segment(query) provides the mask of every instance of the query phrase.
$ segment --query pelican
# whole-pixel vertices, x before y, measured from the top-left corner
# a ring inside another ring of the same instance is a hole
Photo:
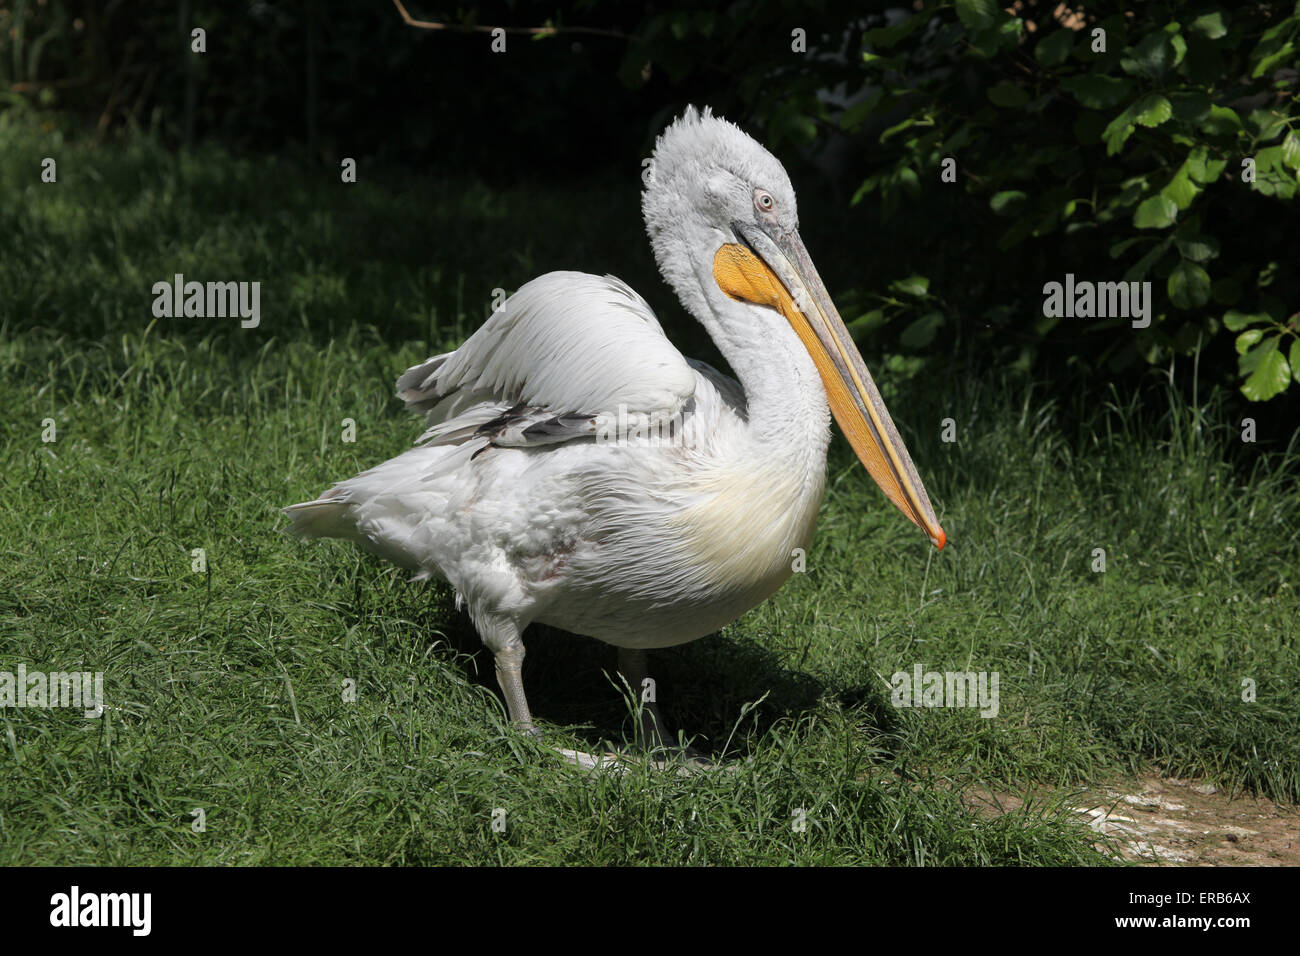
[[[346,538],[424,578],[445,578],[489,649],[513,726],[535,734],[522,680],[525,628],[535,621],[616,646],[619,672],[633,692],[648,686],[646,651],[681,644],[712,634],[771,596],[792,575],[795,549],[808,547],[823,494],[832,413],[865,468],[892,503],[942,550],[946,539],[920,478],[870,375],[799,237],[795,192],[781,162],[731,122],[690,107],[658,136],[641,203],[657,266],[688,312],[704,326],[737,379],[678,353],[643,298],[617,278],[573,272],[551,272],[521,286],[461,347],[408,369],[397,381],[397,395],[427,420],[413,448],[286,511],[298,536]],[[642,695],[640,742],[662,746],[662,723],[652,695]]]

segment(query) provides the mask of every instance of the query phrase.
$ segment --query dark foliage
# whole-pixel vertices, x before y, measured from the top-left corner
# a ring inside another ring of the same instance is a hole
[[[43,109],[102,136],[139,126],[178,146],[209,137],[236,149],[280,152],[317,165],[352,155],[436,171],[473,171],[489,182],[520,179],[577,180],[646,155],[655,132],[686,102],[706,103],[750,128],[783,158],[820,211],[822,233],[842,240],[821,259],[857,336],[897,374],[938,373],[954,360],[1002,364],[1088,391],[1113,378],[1194,362],[1201,377],[1237,387],[1253,403],[1281,396],[1300,375],[1300,300],[1294,203],[1300,159],[1297,100],[1300,17],[1295,3],[1222,4],[1185,0],[1138,5],[1096,1],[1079,10],[1054,2],[962,0],[892,6],[743,0],[722,8],[686,3],[633,5],[484,3],[465,7],[409,3],[411,14],[449,27],[425,31],[406,25],[390,0],[92,2],[11,0],[0,12],[0,96],[14,109]],[[1126,318],[1061,318],[1046,314],[1044,285],[1069,275],[1092,282],[1151,281],[1154,295],[1150,327],[1135,329]],[[509,27],[504,55],[492,49],[495,25]],[[206,53],[191,52],[191,29],[205,29]]]

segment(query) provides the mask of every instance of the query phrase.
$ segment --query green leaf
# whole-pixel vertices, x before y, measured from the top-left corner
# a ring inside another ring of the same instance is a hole
[[[1228,33],[1224,12],[1218,10],[1196,17],[1189,25],[1189,30],[1206,38],[1212,40],[1221,38]]]
[[[1176,308],[1187,310],[1199,308],[1209,301],[1211,289],[1211,281],[1207,272],[1200,266],[1184,259],[1173,269],[1167,282],[1167,290],[1170,301]]]
[[[1102,135],[1107,144],[1107,156],[1118,154],[1124,145],[1136,127],[1131,121],[1131,112],[1127,109],[1108,124]]]
[[[992,0],[956,0],[955,5],[957,14],[963,25],[972,30],[982,29],[992,26],[997,18],[999,12],[999,5]]]
[[[900,354],[890,354],[886,362],[886,367],[890,373],[900,378],[906,379],[914,377],[925,366],[925,360],[918,356],[907,356]]]
[[[1030,99],[1029,93],[1022,87],[1009,81],[1002,81],[985,90],[987,98],[997,106],[1007,108],[1019,108],[1028,103]]]
[[[847,328],[852,338],[856,341],[877,330],[885,324],[883,309],[874,309],[847,323]]]
[[[1290,382],[1291,370],[1286,357],[1275,347],[1260,359],[1255,369],[1241,386],[1241,392],[1251,401],[1266,401],[1286,390]],[[1275,344],[1277,339],[1271,339]]]
[[[1005,44],[1009,43],[1013,46],[1018,44],[1025,31],[1025,24],[1022,18],[1014,16],[1007,11],[1003,11],[1003,20],[997,24],[996,29]]]
[[[1169,40],[1174,52],[1174,57],[1172,65],[1175,68],[1182,63],[1186,55],[1188,47],[1187,42],[1179,33],[1174,33],[1170,35]]]
[[[925,348],[933,341],[938,330],[944,323],[944,314],[936,310],[927,313],[910,324],[903,332],[900,337],[900,344],[907,348],[917,350]]]
[[[1250,325],[1257,323],[1269,321],[1269,317],[1265,314],[1244,313],[1236,310],[1230,310],[1223,315],[1223,325],[1230,331],[1240,331]]]
[[[1288,17],[1280,20],[1262,34],[1259,45],[1255,52],[1260,53],[1266,53],[1277,47],[1284,39],[1284,34],[1288,34],[1295,29],[1295,17]]]
[[[1259,328],[1245,330],[1235,338],[1235,349],[1239,355],[1243,355],[1263,337],[1264,330]]]
[[[1243,354],[1239,356],[1238,365],[1240,375],[1247,376],[1253,373],[1268,354],[1276,351],[1280,340],[1280,336],[1274,335],[1263,340],[1249,349]]]
[[[1298,182],[1291,175],[1282,173],[1279,169],[1259,178],[1252,184],[1252,188],[1265,195],[1274,196],[1280,199],[1288,200],[1294,197],[1297,191]]]
[[[1072,49],[1074,38],[1074,31],[1064,28],[1059,28],[1046,37],[1038,41],[1034,50],[1035,57],[1039,63],[1045,67],[1052,68],[1060,65],[1067,59]]]
[[[1195,236],[1186,238],[1175,238],[1175,243],[1181,255],[1186,259],[1199,263],[1206,262],[1218,256],[1220,249],[1218,241],[1213,236]]]
[[[1237,113],[1228,107],[1215,105],[1210,108],[1209,114],[1199,123],[1199,128],[1204,132],[1210,135],[1227,135],[1234,134],[1242,130],[1243,124]]]
[[[1208,184],[1215,181],[1221,175],[1227,164],[1226,160],[1209,160],[1208,151],[1205,147],[1197,147],[1190,152],[1185,164],[1190,177],[1197,182],[1203,184]]]
[[[1279,145],[1259,149],[1254,156],[1257,176],[1258,177],[1275,169],[1283,160],[1283,148]]]
[[[1261,142],[1269,140],[1280,134],[1290,121],[1289,117],[1283,112],[1275,110],[1259,109],[1254,109],[1247,115],[1244,125],[1256,134],[1256,139]]]
[[[926,276],[915,275],[892,282],[890,288],[895,291],[910,295],[921,297],[927,294],[929,286],[929,280]]]
[[[1158,94],[1152,93],[1146,95],[1133,107],[1134,113],[1134,119],[1138,124],[1151,128],[1157,127],[1172,118],[1172,108],[1169,100]]]
[[[1184,169],[1180,169],[1173,177],[1167,185],[1161,189],[1160,194],[1174,202],[1178,210],[1187,210],[1200,190],[1189,178]]]
[[[996,26],[980,30],[973,30],[969,40],[971,52],[977,57],[991,59],[1002,53],[1015,49],[1019,42],[1020,34],[1023,29],[1023,20],[1003,14],[1004,20]]]
[[[1288,132],[1281,146],[1281,158],[1284,165],[1293,170],[1300,170],[1300,135],[1293,129]]]
[[[1122,78],[1105,76],[1098,74],[1087,74],[1080,76],[1067,77],[1061,80],[1060,86],[1073,95],[1080,104],[1091,109],[1108,109],[1127,99],[1134,89],[1133,81]]]
[[[908,167],[904,167],[898,171],[897,180],[906,192],[913,197],[920,195],[921,190],[918,176],[915,171]]]
[[[998,192],[991,197],[989,205],[994,213],[1000,215],[1013,215],[1022,207],[1027,199],[1027,194],[1019,190],[1008,190]]]
[[[971,30],[970,41],[970,52],[981,60],[991,60],[996,56],[1014,49],[1019,41],[1019,36],[1016,32],[1022,25],[1023,21],[1010,18],[997,26],[992,26],[985,30]]]
[[[1178,210],[1177,205],[1167,197],[1159,194],[1149,198],[1141,203],[1134,214],[1133,225],[1138,229],[1164,228],[1172,224],[1176,219]]]
[[[1174,65],[1175,52],[1169,36],[1161,30],[1147,35],[1121,61],[1122,68],[1131,75],[1142,74],[1151,78],[1159,78]]]
[[[1283,47],[1276,52],[1261,59],[1252,72],[1251,77],[1257,79],[1269,73],[1279,65],[1295,56],[1295,47],[1289,40]]]
[[[1300,384],[1300,339],[1296,339],[1292,341],[1289,352],[1289,364],[1291,369],[1291,373],[1296,382]]]
[[[1162,108],[1158,101],[1165,99],[1155,94],[1150,94],[1130,105],[1113,119],[1103,131],[1102,136],[1107,141],[1107,155],[1117,154],[1134,130],[1139,114],[1143,114],[1148,121],[1148,125],[1158,125],[1168,119],[1169,106],[1166,100]]]

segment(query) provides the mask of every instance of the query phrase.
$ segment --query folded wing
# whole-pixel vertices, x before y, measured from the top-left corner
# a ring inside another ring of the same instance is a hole
[[[428,429],[417,441],[426,444],[457,444],[483,436],[500,447],[524,447],[556,443],[596,435],[600,416],[637,416],[652,424],[664,423],[681,413],[696,391],[696,375],[676,348],[668,341],[648,304],[619,278],[573,272],[552,272],[524,285],[456,351],[432,357],[399,377],[396,391],[410,409],[425,413]]]

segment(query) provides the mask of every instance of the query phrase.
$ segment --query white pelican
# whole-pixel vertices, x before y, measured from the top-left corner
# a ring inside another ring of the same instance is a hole
[[[516,727],[534,732],[521,676],[525,627],[536,621],[617,646],[620,672],[633,690],[644,687],[646,651],[691,641],[715,632],[770,596],[791,576],[794,549],[808,546],[823,493],[831,411],[863,464],[891,501],[941,549],[946,540],[915,467],[799,236],[795,194],[783,166],[763,147],[725,119],[690,108],[658,137],[642,209],[658,267],[689,312],[705,327],[740,381],[678,353],[641,296],[615,277],[556,271],[527,282],[456,351],[432,357],[399,377],[396,393],[429,424],[414,448],[287,510],[299,535],[345,537],[416,573],[415,580],[437,575],[449,581],[490,651],[510,716]],[[642,742],[661,742],[657,709],[650,703],[643,710]]]

